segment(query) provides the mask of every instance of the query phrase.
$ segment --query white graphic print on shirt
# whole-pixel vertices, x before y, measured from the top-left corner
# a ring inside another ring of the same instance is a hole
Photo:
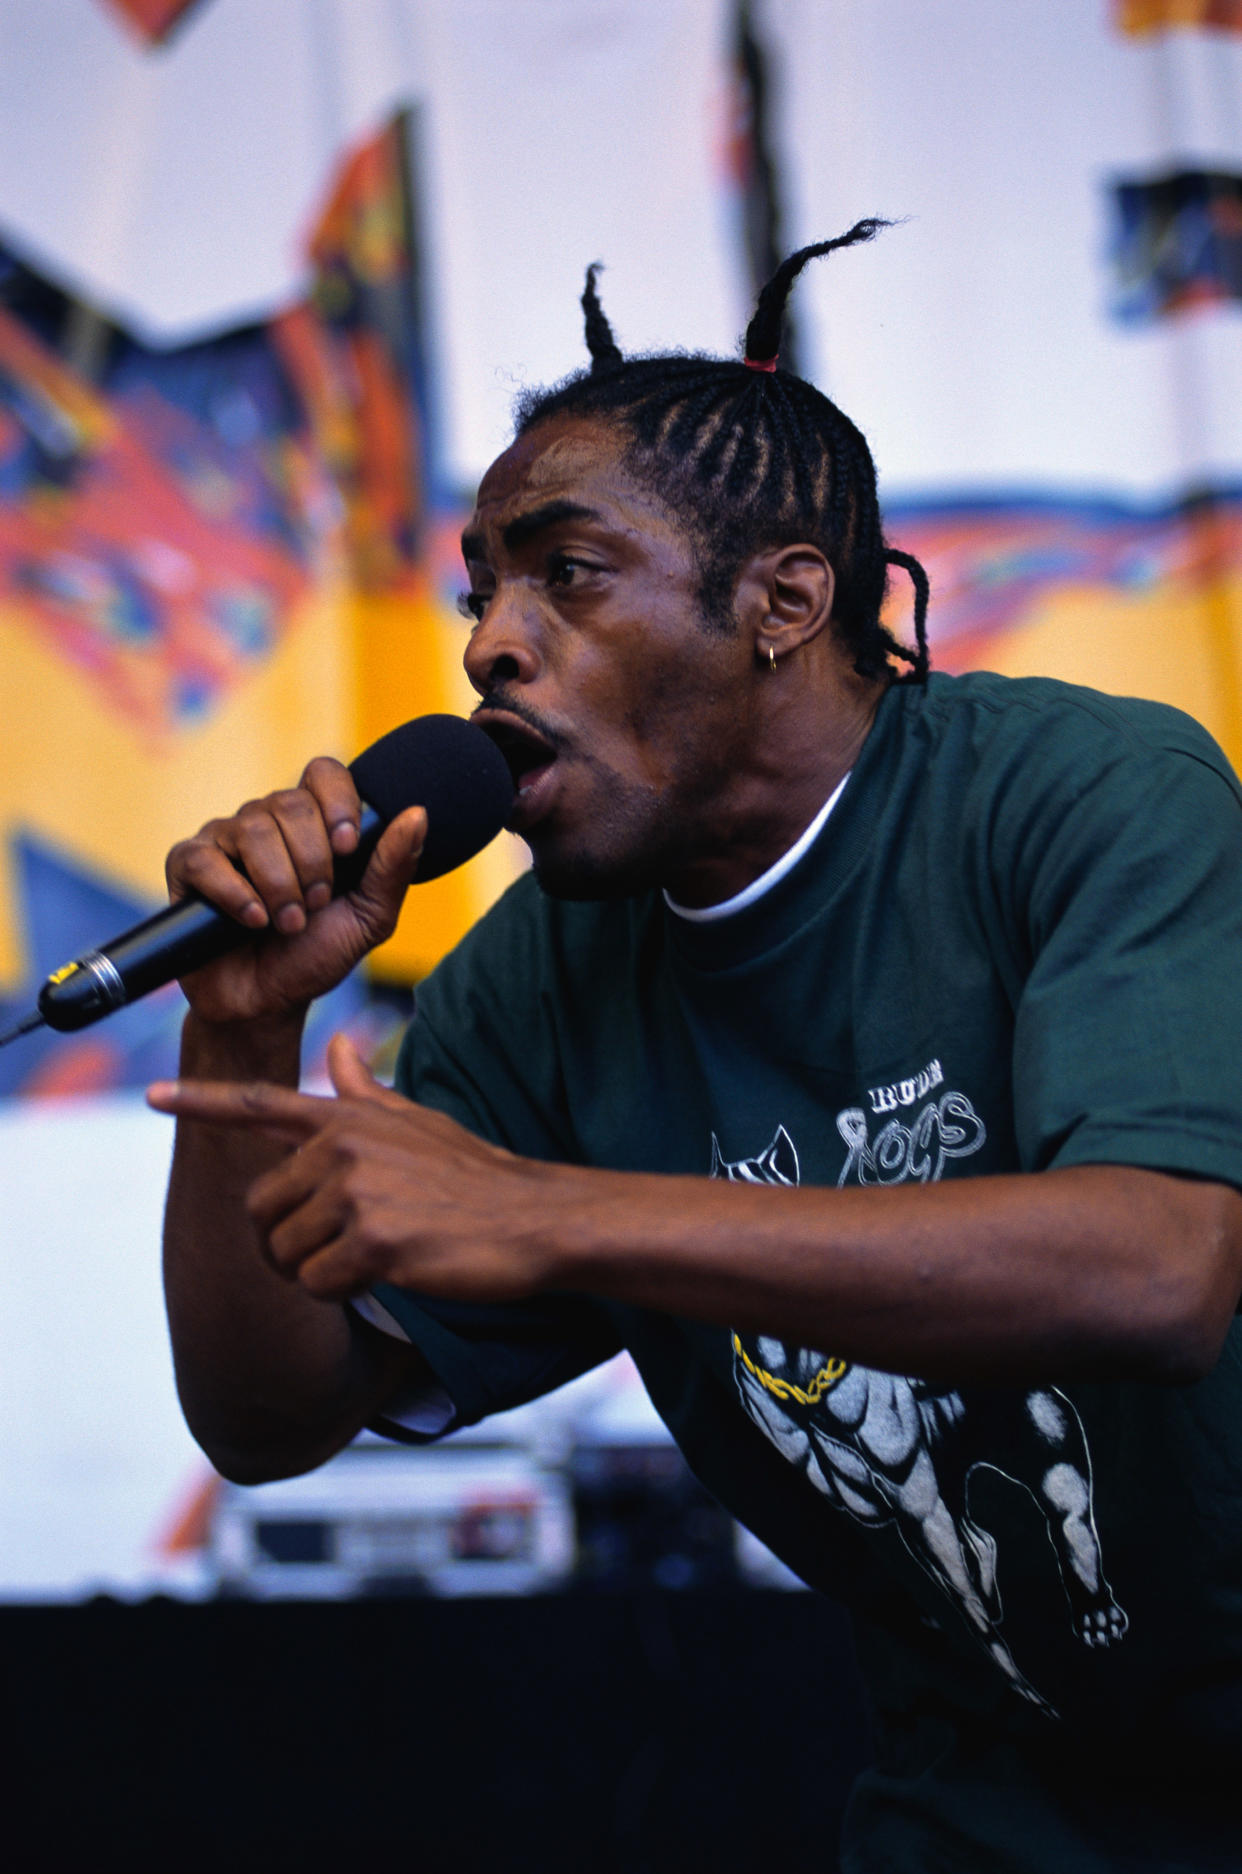
[[[1129,1623],[1105,1579],[1093,1508],[1091,1466],[1082,1423],[1071,1401],[1058,1389],[948,1388],[868,1369],[817,1351],[788,1346],[774,1337],[733,1333],[734,1373],[744,1408],[781,1454],[836,1506],[865,1526],[895,1526],[907,1550],[960,1612],[1016,1691],[1053,1717],[1055,1712],[1019,1669],[1003,1636],[996,1539],[970,1515],[971,1478],[985,1468],[1027,1491],[1042,1513],[1070,1608],[1072,1630],[1087,1648],[1104,1648],[1122,1639]],[[925,1096],[944,1079],[937,1061],[917,1077],[867,1092],[873,1116],[919,1107],[909,1120],[888,1117],[873,1137],[863,1107],[845,1109],[835,1122],[848,1151],[840,1182],[885,1183],[939,1179],[946,1159],[978,1151],[985,1137],[983,1123],[961,1092]],[[713,1135],[711,1176],[735,1181],[793,1186],[800,1182],[799,1160],[792,1140],[783,1125],[758,1157],[727,1162]]]

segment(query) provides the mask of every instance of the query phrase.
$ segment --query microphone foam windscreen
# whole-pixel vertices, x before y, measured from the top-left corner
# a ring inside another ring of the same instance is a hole
[[[422,883],[448,872],[475,855],[500,831],[516,793],[508,765],[494,742],[464,719],[446,714],[432,714],[412,720],[381,737],[349,765],[358,793],[388,822],[409,806],[420,805],[428,811],[428,835],[415,880]]]

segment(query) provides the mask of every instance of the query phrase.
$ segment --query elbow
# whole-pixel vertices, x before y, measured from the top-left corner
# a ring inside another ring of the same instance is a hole
[[[185,1411],[188,1428],[211,1465],[225,1481],[242,1486],[252,1486],[284,1480],[314,1470],[334,1455],[348,1440],[347,1436],[314,1434],[304,1426],[270,1422],[222,1425]]]
[[[1149,1350],[1143,1376],[1171,1386],[1188,1386],[1206,1378],[1217,1363],[1224,1343],[1224,1333],[1213,1320],[1198,1318],[1170,1324]]]
[[[1156,1378],[1172,1385],[1187,1386],[1206,1378],[1215,1367],[1221,1355],[1234,1313],[1234,1306],[1223,1311],[1214,1296],[1201,1294],[1194,1305],[1186,1309],[1176,1318],[1167,1322],[1158,1342]]]
[[[1168,1259],[1148,1279],[1144,1339],[1149,1377],[1183,1387],[1204,1379],[1217,1364],[1238,1307],[1242,1276],[1242,1230],[1238,1229],[1241,1199],[1226,1187],[1215,1187],[1221,1201],[1205,1204],[1196,1229],[1184,1239],[1177,1257]]]
[[[314,1468],[319,1460],[302,1461],[286,1452],[260,1451],[208,1443],[199,1438],[199,1443],[215,1470],[228,1483],[248,1487],[278,1481],[301,1474]]]

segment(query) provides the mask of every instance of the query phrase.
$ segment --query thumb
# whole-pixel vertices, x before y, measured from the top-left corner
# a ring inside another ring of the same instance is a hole
[[[332,1085],[338,1097],[365,1100],[407,1111],[409,1104],[401,1095],[382,1085],[375,1077],[348,1036],[338,1031],[330,1040],[327,1051],[327,1066]]]
[[[390,935],[396,923],[405,894],[414,876],[427,834],[427,815],[422,807],[411,807],[397,815],[384,830],[372,854],[362,877],[350,895],[350,900],[368,933],[369,942],[373,945]]]

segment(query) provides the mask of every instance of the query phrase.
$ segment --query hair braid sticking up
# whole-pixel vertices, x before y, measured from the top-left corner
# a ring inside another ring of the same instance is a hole
[[[623,357],[598,297],[596,280],[603,263],[596,262],[587,267],[586,284],[580,301],[585,317],[585,336],[592,362],[591,369],[593,373],[623,365]]]
[[[785,260],[762,290],[746,335],[745,363],[684,352],[624,358],[600,304],[596,284],[600,263],[589,266],[582,301],[591,366],[546,391],[531,391],[518,401],[518,435],[561,413],[607,422],[623,432],[628,463],[676,513],[693,540],[700,571],[700,601],[709,628],[732,629],[736,578],[749,557],[769,547],[807,542],[821,549],[836,574],[832,624],[860,675],[879,682],[894,680],[893,659],[909,665],[908,680],[925,681],[929,664],[926,629],[929,582],[919,561],[886,545],[877,496],[875,467],[865,438],[844,413],[809,382],[777,367],[784,309],[793,283],[809,260],[869,240],[891,223],[874,216],[858,222],[842,236],[800,249]],[[904,567],[914,583],[916,649],[905,648],[880,621],[890,564]]]
[[[871,240],[883,229],[893,224],[884,218],[872,217],[860,220],[842,236],[802,248],[787,258],[761,290],[754,314],[747,328],[745,340],[745,359],[756,367],[776,360],[779,353],[784,312],[794,280],[810,260],[840,249]]]

